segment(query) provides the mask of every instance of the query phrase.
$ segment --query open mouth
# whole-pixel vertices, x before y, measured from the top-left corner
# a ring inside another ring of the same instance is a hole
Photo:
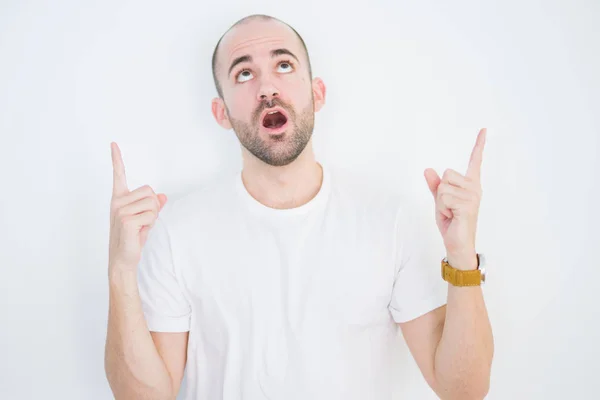
[[[279,111],[270,111],[265,114],[263,118],[262,123],[263,127],[270,129],[279,129],[287,123],[287,118],[284,114]]]

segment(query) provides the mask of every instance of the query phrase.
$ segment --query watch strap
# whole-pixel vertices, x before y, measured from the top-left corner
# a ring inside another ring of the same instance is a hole
[[[441,268],[442,278],[446,281],[450,283],[455,286],[480,286],[482,281],[481,271],[479,269],[473,270],[460,270],[453,267],[448,263],[446,259],[442,259]],[[479,257],[478,259],[478,265],[479,263]]]

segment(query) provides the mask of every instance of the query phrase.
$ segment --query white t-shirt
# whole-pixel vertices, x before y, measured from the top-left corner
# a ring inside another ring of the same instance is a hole
[[[206,186],[166,205],[149,234],[139,266],[139,288],[145,316],[150,332],[189,332],[184,399],[230,400],[297,399],[391,399],[394,381],[403,377],[393,375],[394,349],[398,334],[397,323],[414,319],[446,303],[447,286],[438,272],[442,254],[431,240],[424,241],[410,211],[397,197],[322,164],[324,168],[322,185],[317,195],[305,205],[292,209],[272,209],[255,200],[246,190],[239,173]]]

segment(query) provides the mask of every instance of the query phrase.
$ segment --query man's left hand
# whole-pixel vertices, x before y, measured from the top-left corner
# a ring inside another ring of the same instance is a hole
[[[425,170],[424,175],[430,190],[435,200],[435,214],[436,222],[443,239],[449,264],[457,269],[468,270],[477,268],[477,260],[475,246],[477,223],[482,191],[480,178],[482,159],[486,136],[486,128],[482,128],[479,132],[476,142],[472,152],[466,175],[461,174],[451,169],[446,170],[441,179],[433,169],[429,168]]]

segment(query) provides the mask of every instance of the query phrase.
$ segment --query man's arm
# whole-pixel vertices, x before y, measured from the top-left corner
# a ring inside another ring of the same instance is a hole
[[[144,265],[161,266],[168,264],[168,257],[158,257],[161,241],[148,234],[154,225],[160,225],[158,215],[168,199],[164,194],[156,194],[150,186],[146,185],[132,191],[128,189],[124,165],[119,147],[116,143],[111,142],[111,153],[113,164],[113,191],[110,210],[109,259],[108,271],[109,285],[109,310],[107,335],[105,349],[105,372],[116,400],[155,399],[160,400],[175,399],[180,385],[186,360],[188,336],[181,324],[175,328],[177,333],[162,334],[150,332],[143,310],[138,283],[138,268],[142,255],[142,249],[150,237],[154,238],[154,244],[150,246],[151,262]],[[150,273],[146,272],[140,276],[152,275],[153,279],[159,279],[163,288],[170,274],[157,273],[156,269]],[[166,270],[172,266],[164,266]]]
[[[462,286],[458,287],[448,284],[447,305],[411,321],[404,322],[400,325],[407,343],[426,380],[437,394],[443,399],[483,399],[488,392],[493,354],[493,339],[491,327],[484,302],[481,287]],[[448,168],[441,179],[433,169],[425,169],[425,178],[435,201],[435,218],[445,246],[447,259],[450,265],[460,270],[475,270],[479,266],[476,250],[476,231],[480,202],[482,197],[481,178],[481,166],[487,131],[484,127],[479,131],[465,176]]]
[[[428,384],[441,399],[454,400],[484,399],[489,389],[490,375],[494,349],[492,332],[483,298],[481,287],[455,287],[449,283],[447,304],[411,321],[399,324],[409,349]]]
[[[149,332],[143,313],[135,274],[124,272],[111,274],[109,289],[109,316],[105,355],[105,371],[112,390],[116,399],[155,399],[160,400],[175,399],[181,383],[186,357],[188,333],[153,333]]]
[[[175,396],[179,393],[180,388],[183,378],[187,360],[187,350],[188,346],[189,332],[158,332],[150,331],[154,343],[171,377],[172,389]]]

